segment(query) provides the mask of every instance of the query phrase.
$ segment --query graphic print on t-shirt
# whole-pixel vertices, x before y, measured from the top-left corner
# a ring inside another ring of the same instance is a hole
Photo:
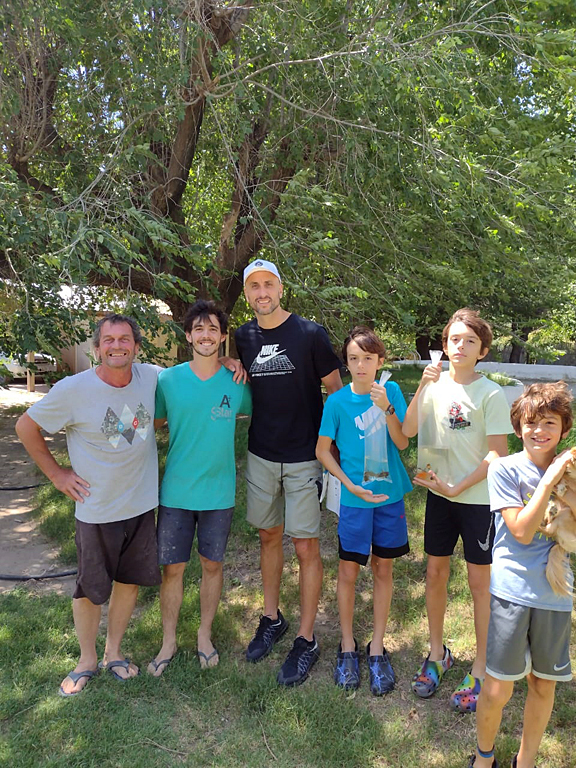
[[[278,350],[279,344],[264,344],[257,355],[254,359],[249,371],[249,375],[253,377],[275,375],[283,375],[292,372],[296,368],[285,353],[286,349]]]
[[[211,410],[211,420],[215,421],[219,419],[225,419],[230,420],[233,415],[231,404],[231,396],[223,393],[219,406],[213,406]]]
[[[462,413],[462,407],[459,403],[452,401],[449,411],[449,417],[450,429],[455,430],[464,429],[471,426],[471,422],[465,419]]]
[[[360,440],[365,440],[367,429],[370,436],[378,431],[384,431],[385,425],[379,417],[379,414],[370,408],[360,415],[355,417],[354,422],[356,427],[361,434],[357,434]]]
[[[104,420],[101,427],[101,431],[116,449],[122,437],[131,445],[137,435],[143,440],[145,440],[151,425],[151,415],[141,402],[136,409],[134,414],[126,404],[123,408],[120,417],[115,413],[112,408],[108,407]]]

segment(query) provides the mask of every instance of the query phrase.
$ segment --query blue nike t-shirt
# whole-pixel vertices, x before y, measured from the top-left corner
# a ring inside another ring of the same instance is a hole
[[[370,394],[358,395],[352,391],[351,384],[329,396],[325,404],[319,434],[334,439],[340,452],[340,460],[341,468],[354,484],[361,485],[364,473],[364,415],[373,405]],[[404,495],[412,489],[412,484],[401,460],[398,450],[386,428],[385,435],[389,473],[389,481],[376,480],[364,486],[376,493],[383,493],[389,496],[385,504],[392,504],[402,499]],[[384,385],[390,402],[394,407],[398,418],[402,423],[407,409],[404,397],[397,383],[389,381]],[[346,506],[368,508],[382,505],[367,502],[350,492],[342,484],[341,493],[341,503]]]

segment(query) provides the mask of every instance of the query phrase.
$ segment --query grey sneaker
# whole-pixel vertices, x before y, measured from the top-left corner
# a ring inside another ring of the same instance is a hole
[[[288,628],[288,623],[278,609],[278,618],[273,620],[267,616],[261,615],[259,626],[253,638],[249,644],[246,653],[246,660],[250,662],[256,662],[267,656],[271,651],[275,643],[284,635]]]
[[[293,646],[288,655],[277,676],[277,682],[282,685],[289,686],[295,686],[304,682],[307,678],[312,667],[319,657],[319,647],[315,637],[310,641],[299,635],[295,640]]]

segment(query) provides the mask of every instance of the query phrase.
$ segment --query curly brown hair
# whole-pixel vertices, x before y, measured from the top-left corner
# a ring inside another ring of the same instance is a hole
[[[535,383],[526,387],[520,397],[516,399],[512,405],[510,416],[515,433],[520,436],[522,423],[532,421],[537,417],[543,418],[550,413],[560,415],[562,422],[562,432],[565,433],[571,429],[573,422],[572,402],[573,397],[566,383],[562,381],[554,382]]]

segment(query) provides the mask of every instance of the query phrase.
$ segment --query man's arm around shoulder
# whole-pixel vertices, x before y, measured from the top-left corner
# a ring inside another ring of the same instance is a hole
[[[53,484],[56,488],[75,501],[83,502],[85,497],[90,495],[88,489],[91,485],[79,476],[70,468],[61,467],[56,461],[52,455],[41,432],[41,427],[25,412],[18,420],[16,424],[16,433],[32,459]]]

